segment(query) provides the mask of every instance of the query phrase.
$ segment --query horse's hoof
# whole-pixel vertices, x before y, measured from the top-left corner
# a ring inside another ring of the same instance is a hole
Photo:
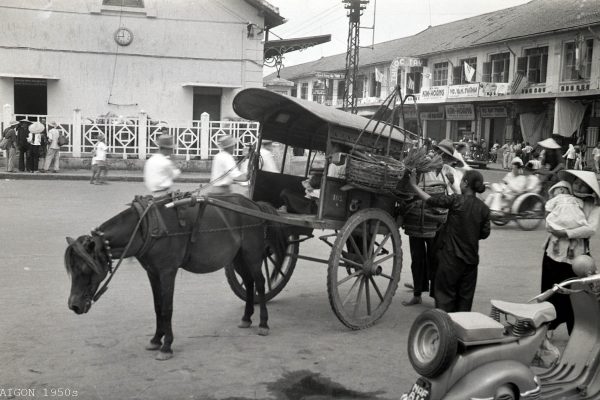
[[[268,336],[269,334],[269,328],[261,327],[259,327],[258,334],[258,335],[263,336]]]
[[[242,320],[238,326],[238,328],[244,328],[242,329],[249,328],[251,326],[252,322],[250,321],[244,321]]]
[[[156,356],[155,359],[161,361],[163,361],[171,359],[173,357],[173,353],[171,352],[164,352],[160,351]]]
[[[145,346],[145,350],[154,351],[159,350],[162,344],[160,343],[154,343],[150,342],[149,344]]]

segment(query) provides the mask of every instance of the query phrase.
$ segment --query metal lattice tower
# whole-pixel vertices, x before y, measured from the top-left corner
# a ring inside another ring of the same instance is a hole
[[[356,80],[359,62],[359,50],[360,42],[359,38],[360,26],[360,18],[369,0],[342,0],[344,7],[348,10],[349,24],[347,43],[346,63],[345,74],[345,81],[343,105],[344,110],[349,111],[355,115],[357,111]]]

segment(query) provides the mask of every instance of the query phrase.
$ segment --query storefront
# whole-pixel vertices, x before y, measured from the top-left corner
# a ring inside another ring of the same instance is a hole
[[[477,138],[476,133],[477,133],[475,117],[475,110],[473,104],[447,104],[445,107],[446,120],[449,127],[449,139],[453,141],[459,141],[465,139],[472,140]]]

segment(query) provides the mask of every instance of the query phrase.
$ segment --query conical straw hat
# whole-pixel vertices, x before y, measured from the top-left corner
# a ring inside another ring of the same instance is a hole
[[[578,178],[591,188],[598,198],[600,199],[600,187],[597,180],[595,173],[591,171],[573,170],[563,170],[558,172],[558,178],[572,182],[574,177]]]

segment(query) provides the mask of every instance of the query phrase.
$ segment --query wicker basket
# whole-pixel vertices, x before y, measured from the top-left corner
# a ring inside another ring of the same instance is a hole
[[[402,212],[403,218],[403,222],[402,226],[408,236],[427,238],[433,238],[446,221],[448,213],[447,209],[428,207],[424,204],[422,200],[417,200],[407,205]]]
[[[362,155],[358,156],[353,154],[348,157],[346,169],[346,177],[349,182],[365,187],[385,192],[391,192],[397,185],[404,175],[405,168],[403,163],[391,157],[371,155],[367,157]]]

